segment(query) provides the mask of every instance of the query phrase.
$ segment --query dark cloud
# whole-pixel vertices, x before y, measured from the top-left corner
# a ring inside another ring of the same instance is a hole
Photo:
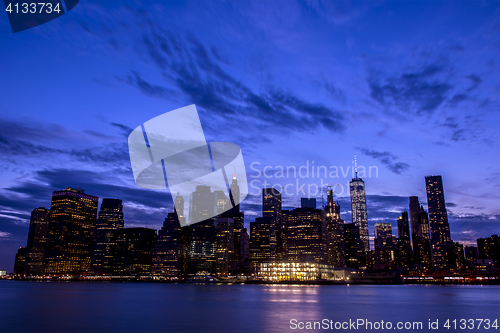
[[[274,126],[277,133],[282,129],[290,129],[300,131],[311,131],[319,128],[323,128],[333,132],[342,132],[345,128],[345,118],[340,112],[322,104],[308,102],[292,92],[269,86],[258,92],[250,88],[229,74],[220,64],[221,60],[219,51],[213,48],[209,50],[194,36],[188,35],[184,38],[152,27],[150,31],[146,31],[140,42],[140,47],[144,48],[149,61],[153,62],[161,71],[165,81],[164,85],[152,84],[136,72],[132,72],[124,81],[136,87],[146,95],[168,99],[184,97],[190,103],[196,104],[201,113],[205,113],[205,119],[214,124],[215,120],[226,128],[230,125],[239,127],[244,119],[252,119],[252,126]]]
[[[385,107],[397,107],[406,112],[414,112],[418,114],[427,113],[433,113],[447,98],[453,87],[443,76],[447,69],[447,65],[433,64],[414,72],[408,72],[395,76],[384,77],[380,74],[373,73],[369,75],[367,79],[370,90],[370,97]]]
[[[136,72],[132,72],[132,74],[127,76],[127,77],[124,81],[130,85],[135,87],[139,89],[143,93],[149,96],[155,97],[168,98],[172,98],[175,92],[172,90],[165,87],[159,85],[155,85],[145,81],[141,76],[141,75]]]
[[[376,151],[361,147],[356,147],[356,149],[360,150],[366,155],[378,160],[383,164],[386,165],[389,170],[397,174],[400,174],[409,168],[409,164],[402,162],[395,162],[399,158],[387,151],[383,152]]]

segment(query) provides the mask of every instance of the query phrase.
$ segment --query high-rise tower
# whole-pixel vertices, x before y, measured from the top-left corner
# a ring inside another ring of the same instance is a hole
[[[429,216],[429,220],[431,235],[431,243],[433,267],[439,269],[444,269],[448,267],[448,247],[452,245],[451,240],[448,219],[445,203],[443,185],[441,176],[425,176]]]
[[[336,268],[345,266],[345,253],[344,230],[344,222],[340,217],[340,206],[334,202],[333,195],[333,191],[330,187],[327,191],[327,204],[324,208],[325,212],[326,236],[326,252],[327,262]]]
[[[351,210],[352,212],[352,221],[359,229],[360,238],[363,244],[365,252],[369,251],[370,247],[369,240],[369,236],[367,214],[366,198],[365,189],[365,185],[364,181],[360,178],[358,178],[356,155],[355,157],[355,176],[350,183]]]
[[[43,261],[45,254],[47,240],[48,236],[49,214],[50,211],[45,208],[41,207],[33,210],[31,214],[30,224],[27,244],[26,249],[27,253],[26,256],[25,273],[29,275],[39,274],[43,274]]]
[[[91,261],[93,270],[98,272],[101,271],[105,274],[111,274],[114,255],[114,251],[116,246],[115,231],[124,227],[122,200],[105,198],[102,202],[100,207],[99,216],[96,222],[96,226],[94,232]]]
[[[51,274],[72,273],[79,271],[87,271],[90,267],[92,242],[96,219],[98,203],[98,197],[86,194],[80,189],[67,188],[61,191],[54,191],[52,197],[51,209],[49,223],[49,233],[44,262],[45,273]]]

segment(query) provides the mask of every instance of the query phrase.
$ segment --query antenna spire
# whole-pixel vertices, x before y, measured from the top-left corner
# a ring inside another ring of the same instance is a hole
[[[355,161],[354,159],[355,167],[355,178],[358,178],[357,172],[358,173],[357,165],[357,161],[356,154],[354,154]]]

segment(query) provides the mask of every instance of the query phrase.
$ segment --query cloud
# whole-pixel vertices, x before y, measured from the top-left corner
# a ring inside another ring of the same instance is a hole
[[[196,104],[202,114],[210,122],[209,127],[219,130],[240,129],[242,122],[259,129],[273,127],[272,133],[287,132],[291,130],[308,132],[322,128],[338,134],[346,129],[346,120],[341,112],[321,103],[307,101],[291,91],[268,85],[256,91],[234,77],[221,66],[225,64],[220,58],[220,54],[212,48],[210,50],[195,37],[189,34],[183,37],[161,30],[157,27],[150,27],[150,31],[145,29],[138,45],[146,51],[142,53],[147,56],[147,60],[156,65],[161,72],[164,79],[164,84],[152,84],[143,75],[133,71],[124,81],[133,86],[146,95],[170,100],[182,98],[186,103]]]
[[[386,151],[385,152],[381,152],[361,147],[355,147],[362,151],[366,155],[378,160],[383,164],[386,165],[389,170],[397,174],[400,174],[405,171],[409,168],[409,164],[402,162],[395,162],[399,158],[394,155]]]
[[[419,70],[410,72],[406,72],[396,76],[381,77],[384,75],[377,73],[372,73],[366,78],[370,89],[370,97],[385,107],[396,107],[408,113],[414,113],[418,114],[427,113],[433,113],[447,98],[449,93],[453,87],[447,80],[442,77],[447,69],[447,65],[437,64],[432,64],[424,67]]]
[[[11,234],[7,232],[4,232],[0,231],[0,238],[9,238],[9,237]]]

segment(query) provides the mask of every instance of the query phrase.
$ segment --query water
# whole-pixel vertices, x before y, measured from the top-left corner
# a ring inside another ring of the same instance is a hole
[[[479,318],[500,319],[500,286],[424,286],[420,285],[376,286],[336,286],[252,285],[207,285],[97,282],[93,283],[58,282],[0,281],[0,332],[263,332],[314,331],[290,329],[290,320],[310,321],[326,319],[341,322],[360,319],[366,319],[372,322],[391,321],[395,326],[398,321],[423,322],[423,330],[408,330],[404,332],[428,332],[428,321],[439,319],[440,329],[431,332],[452,332],[456,330],[442,328],[446,319],[474,319]],[[490,332],[499,331],[494,329],[486,330],[477,328],[468,332]],[[383,332],[390,331],[380,329],[372,331]],[[371,331],[362,327],[358,331]]]

